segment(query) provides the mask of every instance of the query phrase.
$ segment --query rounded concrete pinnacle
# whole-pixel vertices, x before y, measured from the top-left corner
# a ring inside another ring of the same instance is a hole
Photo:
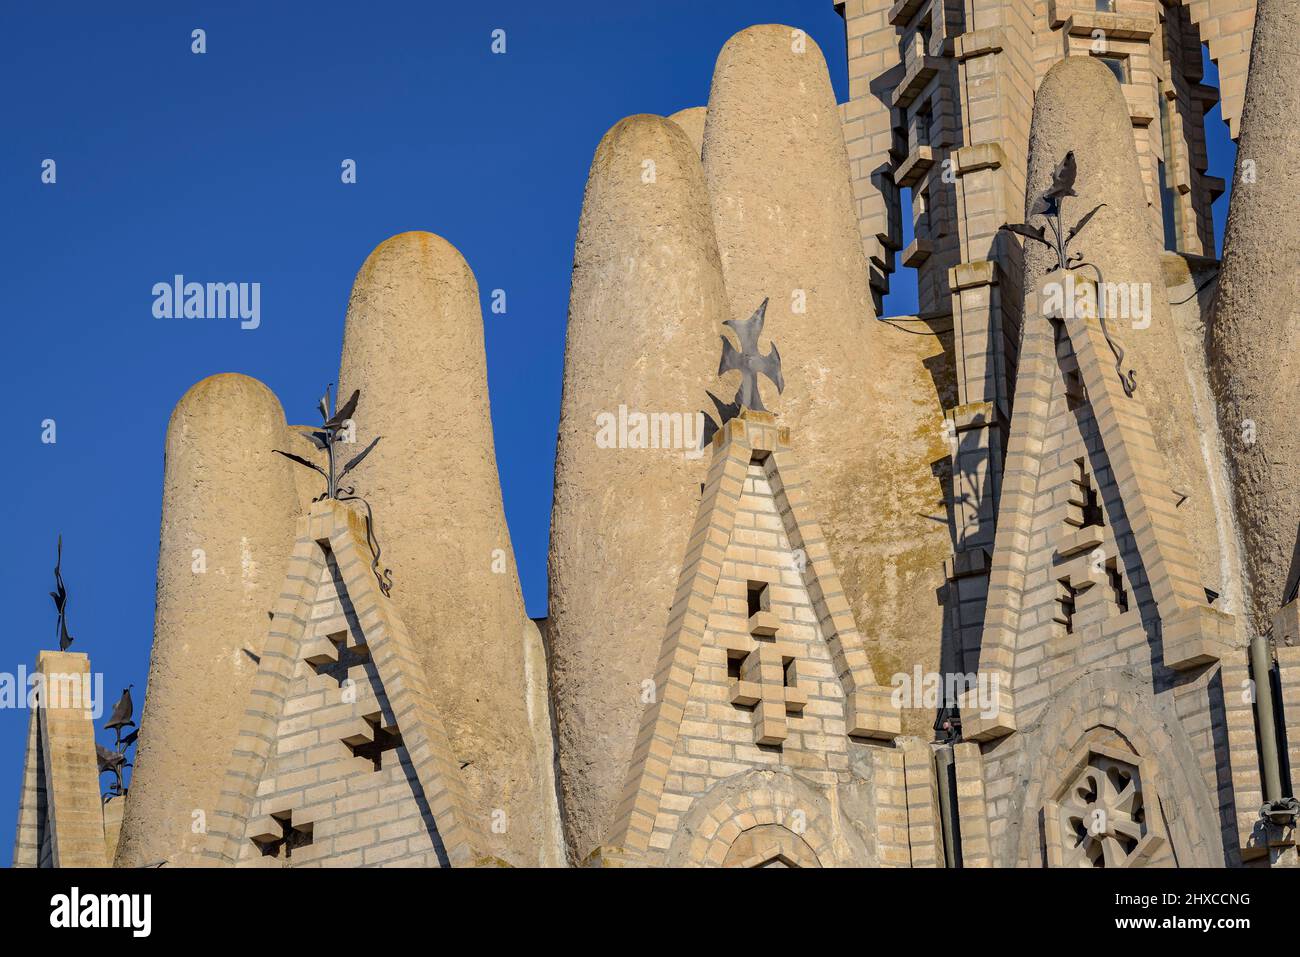
[[[787,427],[812,485],[813,501],[879,682],[919,664],[929,671],[938,669],[944,610],[936,599],[951,544],[942,511],[945,489],[930,464],[946,456],[942,409],[954,404],[951,366],[942,341],[923,322],[889,325],[876,321],[853,197],[841,116],[821,52],[811,38],[789,26],[763,25],[744,30],[725,43],[715,66],[704,137],[703,164],[733,320],[746,319],[764,298],[770,298],[761,348],[778,343],[787,389],[769,405]],[[928,732],[932,714],[904,730]]]
[[[678,125],[658,116],[638,115],[620,121],[604,136],[592,161],[575,249],[556,468],[550,559],[550,625],[561,784],[570,850],[578,860],[606,838],[624,783],[644,707],[643,683],[654,678],[672,600],[710,456],[701,446],[696,411],[712,407],[704,389],[722,395],[715,375],[727,302],[696,148]],[[680,425],[682,441],[673,447],[639,448],[634,437],[622,443],[618,420],[634,415],[666,414]],[[600,422],[616,424],[600,436]]]
[[[498,478],[489,405],[482,318],[477,283],[467,262],[449,242],[428,232],[406,232],[386,240],[369,255],[356,276],[347,312],[338,394],[361,389],[355,439],[358,450],[380,435],[383,440],[349,478],[372,506],[384,564],[394,571],[393,599],[421,657],[467,787],[471,814],[479,814],[489,853],[517,865],[553,864],[560,855],[558,830],[547,809],[554,805],[549,726],[538,726],[528,701],[545,693],[545,675],[533,672],[536,688],[526,686],[525,615]]]
[[[707,111],[706,107],[701,106],[681,110],[669,116],[669,120],[678,124],[688,136],[698,156],[702,150],[704,129]]]
[[[174,409],[167,429],[154,639],[137,755],[116,859],[118,866],[136,867],[165,858],[170,866],[191,866],[201,852],[205,834],[195,828],[198,813],[209,819],[214,814],[269,625],[269,614],[277,599],[294,542],[298,503],[291,463],[271,451],[283,447],[286,424],[279,400],[261,382],[236,373],[209,376],[190,388]]]
[[[1291,597],[1300,569],[1297,533],[1300,528],[1300,431],[1296,424],[1300,395],[1300,197],[1293,175],[1300,162],[1300,142],[1294,126],[1300,111],[1300,89],[1295,70],[1295,33],[1300,17],[1299,0],[1258,0],[1234,180],[1223,244],[1223,259],[1208,340],[1212,388],[1218,401],[1221,432],[1231,469],[1251,591],[1249,609],[1255,632],[1267,633],[1278,608]]]

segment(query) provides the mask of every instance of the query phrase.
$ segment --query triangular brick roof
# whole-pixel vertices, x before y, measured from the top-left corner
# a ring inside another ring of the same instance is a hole
[[[403,623],[375,578],[364,515],[335,500],[318,501],[300,521],[297,538],[215,814],[209,824],[205,858],[215,865],[352,864],[387,863],[465,866],[478,863],[481,829],[470,812],[444,728]],[[297,844],[274,840],[292,835]]]
[[[713,457],[687,550],[663,642],[655,680],[656,700],[645,710],[624,793],[609,838],[597,855],[603,862],[634,861],[647,850],[660,811],[670,763],[677,743],[715,599],[736,528],[737,511],[752,463],[762,462],[789,546],[806,561],[801,577],[845,699],[844,729],[850,737],[891,739],[899,733],[900,718],[890,699],[892,689],[878,686],[820,527],[813,514],[808,485],[792,451],[787,429],[776,426],[774,415],[746,410],[723,426],[713,440]],[[778,702],[771,718],[763,714],[764,701],[756,703],[755,736],[761,746],[768,720],[781,723],[785,706]],[[760,611],[749,618],[749,630],[758,636],[775,627],[775,618]],[[743,696],[749,676],[742,674],[733,684],[733,691]],[[804,696],[798,688],[786,688],[786,695]]]
[[[1054,271],[1026,299],[1026,314],[1007,456],[979,664],[985,685],[999,688],[997,707],[963,707],[963,733],[971,740],[991,740],[1017,730],[1013,694],[1017,640],[1028,623],[1022,622],[1028,560],[1041,547],[1034,540],[1044,487],[1054,481],[1066,488],[1065,469],[1051,471],[1044,465],[1053,450],[1047,448],[1053,395],[1065,390],[1091,414],[1101,446],[1090,450],[1083,466],[1087,474],[1100,476],[1108,527],[1121,517],[1133,539],[1146,588],[1159,618],[1164,666],[1178,671],[1219,661],[1232,641],[1233,619],[1209,605],[1170,486],[1169,473],[1155,442],[1144,400],[1159,400],[1139,383],[1132,395],[1126,394],[1099,318],[1083,309],[1063,309],[1061,317],[1039,315],[1046,284],[1063,280]],[[1087,560],[1084,535],[1062,531],[1052,543],[1060,564],[1054,573],[1069,574],[1067,559]],[[1114,556],[1119,547],[1108,539],[1104,544]],[[1075,289],[1089,281],[1076,274]]]

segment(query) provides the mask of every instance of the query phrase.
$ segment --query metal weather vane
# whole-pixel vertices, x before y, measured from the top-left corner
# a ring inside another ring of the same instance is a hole
[[[1064,231],[1062,221],[1064,200],[1071,196],[1078,196],[1073,187],[1077,176],[1077,166],[1073,151],[1069,151],[1054,170],[1052,182],[1031,208],[1030,216],[1040,215],[1044,217],[1046,225],[1034,227],[1026,224],[1004,224],[1001,228],[1041,244],[1056,253],[1059,263],[1052,269],[1071,270],[1082,258],[1082,253],[1069,254],[1069,244],[1105,204],[1101,204],[1090,211],[1075,224],[1067,235]],[[1050,238],[1045,234],[1048,228],[1053,232]]]
[[[1136,372],[1131,369],[1126,373],[1123,367],[1125,351],[1122,346],[1111,334],[1106,322],[1105,310],[1101,306],[1101,287],[1105,285],[1101,270],[1096,264],[1084,262],[1082,252],[1070,253],[1069,246],[1105,203],[1100,204],[1088,212],[1066,233],[1062,222],[1064,202],[1067,197],[1077,196],[1074,186],[1077,175],[1077,164],[1072,149],[1054,169],[1051,183],[1030,209],[1030,216],[1041,215],[1046,225],[1036,227],[1025,224],[1003,224],[1000,228],[1041,244],[1056,254],[1057,264],[1049,268],[1049,272],[1057,269],[1068,272],[1089,265],[1098,275],[1098,316],[1102,332],[1115,358],[1116,371],[1126,395],[1132,397],[1135,391]],[[1049,228],[1052,236],[1046,235]]]
[[[54,570],[56,589],[49,593],[54,602],[57,612],[56,633],[59,645],[59,650],[64,653],[74,640],[68,631],[66,621],[66,609],[68,594],[61,572],[62,539],[60,534],[57,542],[56,565]]]
[[[732,403],[725,403],[706,390],[718,412],[719,422],[706,414],[702,445],[707,445],[717,431],[745,408],[766,413],[759,385],[760,374],[770,380],[776,387],[779,395],[784,392],[784,384],[780,355],[775,343],[771,343],[770,351],[765,356],[760,352],[758,343],[765,323],[765,315],[769,300],[765,298],[750,318],[745,320],[725,320],[724,325],[730,326],[736,333],[741,346],[738,351],[726,337],[722,336],[722,353],[718,371],[719,376],[731,371],[740,371],[741,380]]]
[[[367,541],[372,553],[372,570],[384,595],[389,596],[392,586],[392,574],[389,568],[378,570],[382,550],[373,531],[373,514],[369,502],[356,494],[355,486],[340,485],[341,481],[368,456],[383,436],[377,436],[359,453],[348,460],[341,469],[337,469],[336,446],[351,434],[351,421],[359,403],[360,390],[355,390],[342,408],[335,409],[331,383],[317,404],[324,424],[318,429],[307,429],[301,432],[317,449],[326,452],[327,465],[324,469],[307,458],[277,449],[273,451],[297,463],[312,469],[326,479],[326,490],[312,501],[332,499],[342,502],[356,501],[365,506]]]
[[[115,741],[112,750],[96,742],[96,754],[99,774],[114,773],[114,781],[102,797],[104,801],[126,794],[122,779],[122,772],[125,768],[134,766],[127,759],[126,750],[137,742],[138,729],[123,737],[122,733],[125,728],[136,727],[133,717],[133,704],[129,685],[113,708],[104,729],[115,731]],[[55,590],[49,593],[54,602],[57,612],[56,632],[60,651],[66,652],[74,640],[67,629],[66,616],[68,593],[61,571],[62,553],[62,538],[59,534],[56,547]]]
[[[102,796],[102,803],[113,797],[122,796],[125,792],[122,777],[122,772],[124,768],[133,766],[122,752],[110,749],[101,744],[95,743],[98,770],[100,774],[113,773],[114,779]]]
[[[122,770],[134,765],[127,760],[126,749],[138,742],[139,728],[123,737],[122,732],[126,727],[136,727],[133,717],[133,703],[130,692],[133,685],[129,685],[123,691],[121,697],[114,706],[109,719],[104,726],[106,730],[113,730],[115,734],[114,746],[110,749],[96,742],[96,751],[99,774],[110,773],[114,774],[114,781],[103,795],[104,801],[116,796],[121,796],[126,793],[122,779]]]
[[[348,427],[358,405],[360,392],[356,390],[342,408],[333,411],[332,384],[319,401],[318,406],[324,424],[318,429],[307,429],[301,433],[319,449],[327,453],[327,470],[313,462],[295,454],[278,450],[274,451],[317,472],[325,478],[327,483],[325,492],[312,501],[340,498],[340,491],[348,492],[352,489],[341,489],[338,483],[368,455],[381,438],[377,436],[363,451],[345,463],[341,471],[337,471],[336,456],[336,445],[348,432]]]

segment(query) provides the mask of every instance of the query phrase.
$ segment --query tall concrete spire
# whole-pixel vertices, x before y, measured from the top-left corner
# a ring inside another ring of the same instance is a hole
[[[134,772],[116,859],[118,866],[136,867],[165,859],[170,866],[191,866],[203,846],[206,820],[214,810],[292,546],[298,505],[291,464],[271,451],[283,444],[286,425],[280,402],[262,383],[242,375],[221,373],[195,384],[175,406],[167,430],[154,640]]]
[[[929,672],[938,668],[944,610],[937,595],[951,548],[943,502],[951,496],[931,464],[948,454],[942,431],[944,407],[953,404],[952,371],[942,342],[920,321],[892,325],[876,322],[854,205],[841,118],[822,53],[805,33],[787,26],[767,25],[748,28],[727,41],[716,62],[704,136],[703,164],[733,320],[746,318],[763,299],[770,298],[764,335],[779,343],[787,388],[772,409],[797,433],[831,551],[880,682],[919,663]]]
[[[1237,513],[1251,589],[1249,610],[1255,631],[1264,633],[1294,588],[1298,573],[1297,533],[1300,528],[1300,431],[1295,420],[1300,400],[1300,195],[1293,176],[1300,159],[1300,144],[1294,132],[1300,110],[1300,89],[1296,66],[1296,25],[1300,18],[1298,0],[1258,0],[1246,92],[1217,296],[1208,335],[1211,381],[1218,403],[1220,424],[1234,482]]]
[[[562,793],[570,851],[580,858],[605,839],[623,787],[642,711],[653,701],[647,698],[707,464],[693,413],[709,405],[704,389],[730,401],[715,376],[727,302],[697,150],[676,122],[640,114],[620,121],[603,137],[592,162],[575,249],[555,483],[550,560],[550,626]],[[663,432],[651,422],[643,440],[619,425],[623,417],[665,415],[670,423]]]
[[[357,274],[348,308],[340,374],[340,395],[362,390],[355,430],[358,451],[376,435],[384,436],[367,460],[349,477],[373,507],[383,564],[394,569],[393,596],[426,669],[435,704],[440,710],[469,795],[469,811],[487,837],[488,852],[518,866],[556,863],[560,856],[544,669],[534,667],[543,655],[525,613],[499,484],[489,406],[482,318],[477,284],[468,263],[449,242],[429,232],[405,232],[384,242],[371,253]]]

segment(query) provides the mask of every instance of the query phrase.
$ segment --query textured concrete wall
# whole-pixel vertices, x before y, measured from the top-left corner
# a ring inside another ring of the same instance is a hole
[[[550,627],[561,783],[570,849],[579,858],[605,839],[623,786],[642,710],[642,682],[652,680],[708,457],[688,457],[686,448],[599,448],[596,417],[602,413],[676,413],[685,419],[710,405],[705,388],[729,402],[732,396],[715,378],[727,301],[696,147],[678,124],[642,114],[622,120],[605,135],[592,161],[574,255],[550,553]]]
[[[518,865],[555,862],[559,854],[557,830],[546,791],[553,788],[550,729],[533,721],[527,702],[540,689],[525,686],[524,610],[498,479],[489,406],[480,300],[474,275],[459,252],[444,239],[426,232],[406,232],[384,242],[371,253],[357,274],[348,308],[340,374],[340,395],[360,388],[362,395],[355,421],[358,451],[379,434],[384,439],[350,478],[372,505],[384,564],[394,570],[393,596],[422,660],[470,793],[470,812],[488,835],[487,852]],[[490,830],[497,811],[505,812],[505,832]]]
[[[284,443],[285,421],[279,401],[263,384],[242,375],[224,374],[206,378],[191,388],[175,407],[167,430],[155,632],[137,756],[116,858],[117,866],[138,866],[165,858],[173,866],[191,864],[203,843],[194,814],[212,815],[274,605],[291,551],[298,503],[291,463],[271,451]],[[198,565],[195,550],[202,549],[202,565]]]
[[[1218,292],[1208,332],[1212,384],[1219,404],[1219,420],[1234,479],[1237,513],[1250,582],[1249,608],[1254,629],[1265,632],[1297,579],[1297,530],[1300,523],[1300,430],[1295,425],[1300,392],[1300,195],[1294,185],[1294,171],[1300,159],[1300,143],[1295,134],[1295,118],[1300,112],[1300,83],[1296,83],[1296,24],[1300,17],[1298,0],[1261,0],[1258,6],[1232,197],[1224,237],[1224,250]],[[1246,163],[1253,167],[1254,182],[1246,181]]]
[[[1214,532],[1211,536],[1202,520],[1204,503],[1187,502],[1180,508],[1190,508],[1187,531],[1206,586],[1219,594],[1214,607],[1239,617],[1237,623],[1244,643],[1247,616],[1243,615],[1245,573],[1237,531],[1231,478],[1208,369],[1208,359],[1205,348],[1207,324],[1212,308],[1218,264],[1215,260],[1164,252],[1161,258],[1176,338],[1151,351],[1156,360],[1174,369],[1180,361],[1190,389],[1192,422],[1180,430],[1190,447],[1199,447],[1205,466]]]
[[[894,326],[875,322],[839,114],[822,54],[813,41],[787,26],[767,25],[749,28],[730,39],[717,60],[708,110],[703,162],[733,318],[745,319],[766,296],[771,298],[763,340],[776,342],[783,358],[786,392],[780,397],[767,385],[768,404],[798,436],[831,551],[881,683],[919,663],[927,672],[938,669],[943,622],[943,562],[950,552],[943,473],[942,407],[952,404],[951,372],[943,346],[921,322]],[[903,730],[925,731],[933,717],[917,716]]]

